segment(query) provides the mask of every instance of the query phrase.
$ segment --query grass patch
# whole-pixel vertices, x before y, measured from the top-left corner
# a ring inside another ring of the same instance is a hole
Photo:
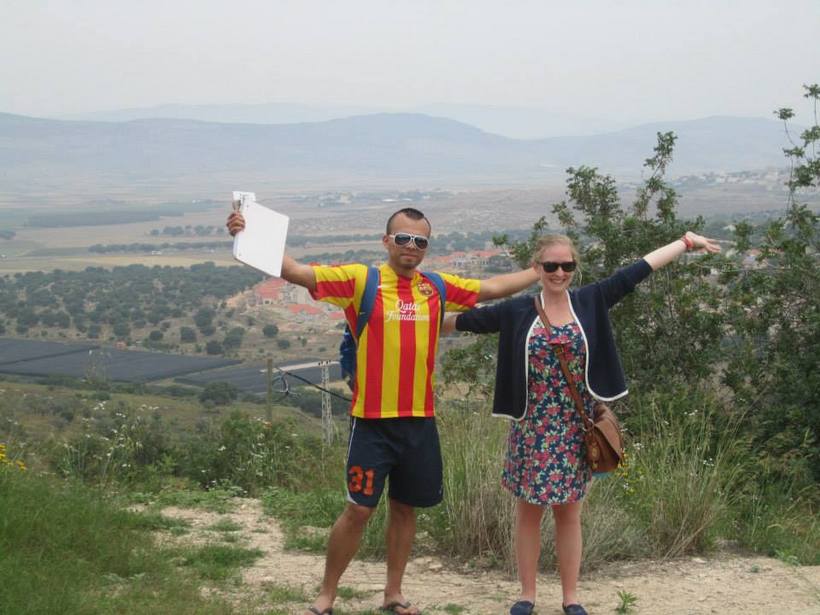
[[[212,531],[221,532],[236,532],[242,529],[242,526],[234,522],[229,519],[222,519],[206,528]]]
[[[330,528],[344,508],[344,497],[342,493],[325,489],[296,493],[285,488],[276,487],[266,490],[262,495],[261,500],[264,512],[278,519],[285,536],[285,548],[310,552],[321,552],[325,550],[326,542],[326,534],[312,531],[305,528]]]
[[[762,487],[750,486],[749,491],[733,510],[734,515],[731,525],[726,530],[727,534],[752,550],[780,559],[787,563],[820,566],[820,525],[816,509],[812,504],[808,494],[798,493],[789,485],[777,484],[770,484]]]
[[[226,614],[232,612],[231,607],[215,597],[203,598],[197,581],[174,566],[172,552],[154,546],[151,530],[166,523],[158,519],[118,509],[97,492],[75,482],[62,482],[28,473],[0,471],[0,568],[0,612],[20,614],[50,613],[73,614],[141,613]]]
[[[301,587],[293,586],[289,585],[269,584],[265,586],[267,598],[272,602],[276,604],[287,602],[292,602],[307,603],[310,599]]]
[[[142,512],[136,514],[135,527],[148,530],[157,531],[162,530],[171,532],[177,534],[186,533],[191,524],[188,520],[166,517],[157,512]]]
[[[319,487],[312,491],[294,492],[285,488],[277,487],[266,490],[261,497],[264,512],[279,519],[285,538],[285,548],[315,553],[325,552],[327,540],[326,529],[330,528],[344,509],[346,504],[344,492],[334,489]],[[386,525],[387,509],[384,496],[369,522],[361,543],[357,556],[366,558],[379,557],[384,554],[384,530]]]
[[[370,596],[375,592],[368,592],[357,590],[353,588],[345,586],[339,586],[337,590],[337,596],[342,599],[346,600],[357,599],[363,599]]]
[[[182,508],[194,508],[224,514],[231,512],[235,504],[234,500],[239,494],[236,489],[224,488],[215,488],[207,490],[164,491],[156,495],[155,504],[162,506],[174,506]]]
[[[179,550],[180,565],[193,569],[200,578],[215,581],[222,581],[234,575],[239,568],[249,566],[264,554],[260,549],[248,549],[237,547],[221,545],[206,545],[198,548]]]

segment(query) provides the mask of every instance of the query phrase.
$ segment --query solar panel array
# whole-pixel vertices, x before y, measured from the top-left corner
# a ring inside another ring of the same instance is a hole
[[[177,355],[168,353],[113,349],[92,343],[70,343],[8,338],[0,338],[0,373],[32,377],[65,376],[81,379],[91,374],[113,381],[141,383],[174,378],[179,382],[201,386],[214,382],[228,382],[247,393],[262,394],[267,391],[266,367],[264,363],[244,364],[237,360],[215,357]],[[308,365],[318,360],[306,359],[296,367],[282,367],[296,376],[289,378],[290,386],[305,385],[304,379],[318,385],[321,381],[321,367]],[[330,380],[341,380],[340,368],[337,363],[330,366]]]

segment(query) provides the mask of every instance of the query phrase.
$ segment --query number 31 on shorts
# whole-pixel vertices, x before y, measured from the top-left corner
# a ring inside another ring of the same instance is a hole
[[[362,466],[352,466],[348,471],[349,478],[348,488],[351,493],[357,493],[362,492],[364,496],[369,496],[373,495],[375,471],[372,469],[363,470]]]

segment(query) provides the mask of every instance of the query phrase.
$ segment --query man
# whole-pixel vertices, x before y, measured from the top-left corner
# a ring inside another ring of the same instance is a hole
[[[371,315],[358,340],[356,371],[351,410],[352,421],[347,464],[348,504],[333,526],[329,537],[324,576],[319,595],[305,615],[331,615],[340,578],[357,551],[365,526],[376,507],[389,476],[389,514],[386,532],[387,574],[382,610],[402,615],[416,615],[421,612],[406,600],[400,587],[416,531],[415,507],[432,507],[442,500],[442,462],[434,415],[432,384],[435,354],[438,342],[441,304],[435,285],[417,270],[428,248],[431,226],[422,212],[408,207],[390,215],[382,241],[388,261],[379,267],[379,285]],[[303,265],[284,255],[281,278],[307,288],[315,299],[331,302],[343,309],[351,331],[356,331],[356,321],[369,267],[359,264],[330,267]],[[464,311],[485,300],[511,295],[538,281],[532,267],[524,271],[501,275],[481,281],[441,273],[446,292],[446,311]],[[232,213],[226,224],[232,236],[245,227],[241,214]]]

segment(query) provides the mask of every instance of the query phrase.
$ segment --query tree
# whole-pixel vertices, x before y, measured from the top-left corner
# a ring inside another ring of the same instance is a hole
[[[212,325],[213,319],[215,315],[215,311],[212,308],[206,307],[199,309],[194,316],[194,321],[198,328],[201,330]]]
[[[241,327],[233,327],[226,335],[223,341],[223,346],[225,350],[230,351],[238,349],[241,346],[245,332],[245,329]]]
[[[738,271],[726,270],[721,280],[730,288],[732,301],[730,315],[733,331],[733,356],[724,379],[733,390],[740,406],[748,409],[755,444],[774,482],[796,481],[798,485],[816,485],[820,478],[820,405],[817,400],[820,389],[820,238],[819,216],[800,200],[808,192],[820,188],[820,158],[817,148],[820,138],[818,120],[819,84],[804,85],[804,97],[812,102],[814,123],[796,139],[791,135],[788,122],[795,116],[791,108],[780,108],[775,113],[783,122],[789,147],[783,150],[790,163],[786,209],[783,215],[759,229],[747,222],[736,225],[737,248],[741,253],[753,247],[752,236],[761,237],[757,269]]]
[[[722,291],[709,282],[712,264],[720,259],[705,257],[691,260],[681,259],[651,277],[612,312],[617,344],[631,381],[652,388],[671,390],[676,387],[693,385],[708,379],[719,353],[724,330],[718,308]],[[579,244],[581,255],[580,275],[584,283],[593,282],[609,275],[657,247],[677,239],[688,229],[699,230],[703,223],[702,219],[686,221],[677,217],[677,194],[664,180],[664,174],[672,159],[675,137],[673,133],[658,133],[653,155],[644,162],[649,176],[639,188],[630,208],[622,207],[614,178],[587,166],[567,169],[567,200],[554,204],[553,209],[564,232]],[[505,235],[495,238],[495,243],[507,246],[521,267],[529,265],[536,240],[549,230],[543,217],[534,224],[529,238],[511,243]],[[479,373],[493,373],[485,369]]]
[[[207,342],[205,349],[208,355],[220,355],[224,352],[222,344],[219,341],[213,340]]]
[[[279,327],[275,324],[268,324],[263,327],[263,335],[268,338],[272,338],[277,336],[279,332]]]
[[[121,322],[116,322],[113,326],[112,331],[115,336],[119,338],[127,338],[130,334],[130,328],[128,323],[120,321]]]
[[[196,342],[196,333],[194,329],[183,325],[180,329],[180,341],[183,343],[192,343]]]

